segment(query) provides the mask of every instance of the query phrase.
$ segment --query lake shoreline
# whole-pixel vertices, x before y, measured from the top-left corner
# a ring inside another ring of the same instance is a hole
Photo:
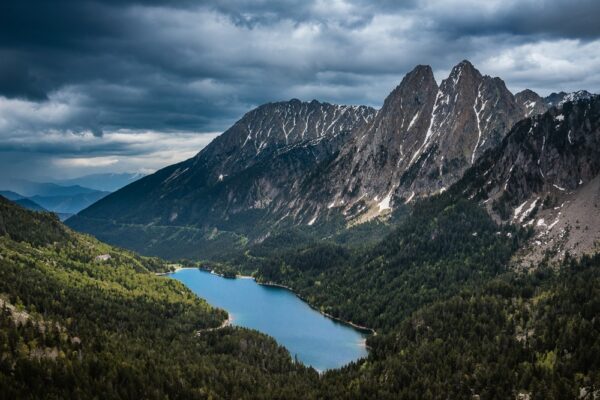
[[[280,284],[273,282],[262,282],[258,281],[253,277],[249,278],[254,279],[257,284],[264,286],[282,288],[287,290],[293,293],[297,297],[305,303],[312,309],[318,312],[322,315],[328,318],[343,324],[350,326],[355,329],[363,333],[372,335],[377,337],[377,332],[373,329],[368,327],[357,324],[351,321],[346,320],[332,315],[321,310],[312,304],[306,299],[291,288],[285,285]]]
[[[171,278],[182,282],[198,296],[205,299],[211,304],[227,312],[227,319],[217,326],[196,331],[196,335],[201,336],[205,332],[217,331],[233,324],[257,330],[272,337],[292,355],[299,358],[304,364],[320,371],[340,368],[352,362],[369,357],[370,348],[366,343],[369,337],[377,334],[374,330],[333,316],[318,309],[289,287],[273,282],[259,282],[254,276],[226,273],[224,277],[218,269],[197,268],[179,268],[167,274]],[[309,326],[315,328],[301,333]],[[245,317],[238,320],[238,312]],[[231,313],[236,314],[235,323]],[[186,269],[190,271],[180,271]]]
[[[254,276],[236,274],[235,278],[230,278],[216,272],[216,271],[200,267],[179,267],[174,271],[166,273],[157,273],[157,275],[165,275],[172,274],[185,269],[198,269],[226,279],[252,279],[258,284],[263,286],[283,288],[289,291],[305,303],[312,309],[318,312],[322,315],[337,322],[347,325],[361,332],[362,333],[377,336],[377,332],[371,328],[354,323],[332,315],[321,310],[295,291],[295,290],[285,285],[274,282],[259,282]]]

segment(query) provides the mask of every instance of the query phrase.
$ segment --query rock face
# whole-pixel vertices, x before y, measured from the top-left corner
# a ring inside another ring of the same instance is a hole
[[[367,219],[389,209],[399,202],[405,203],[421,196],[426,196],[445,190],[460,178],[464,172],[486,150],[497,145],[515,122],[524,117],[524,111],[500,79],[482,75],[470,62],[464,61],[454,67],[449,77],[437,86],[430,67],[418,66],[405,77],[401,83],[388,97],[373,122],[359,129],[320,179],[320,184],[315,185],[298,202],[302,210],[297,214],[307,221],[322,216],[325,203],[329,208],[337,208],[351,218]]]
[[[324,161],[336,154],[352,131],[373,120],[377,110],[364,106],[342,106],[314,101],[307,103],[295,99],[288,102],[269,103],[251,111],[194,157],[181,163],[170,166],[139,180],[108,196],[69,220],[69,224],[77,229],[92,233],[116,244],[120,240],[98,232],[99,221],[111,221],[116,227],[138,225],[158,227],[171,226],[215,227],[231,230],[251,228],[259,216],[277,207],[276,198],[281,202],[300,185],[301,181]]]
[[[376,113],[375,109],[363,106],[342,106],[319,102],[314,100],[309,103],[294,99],[288,102],[271,103],[263,105],[249,112],[224,133],[217,138],[194,158],[190,166],[194,171],[203,174],[199,183],[214,184],[236,174],[297,144],[333,139],[338,136],[346,134],[355,128],[370,121]],[[189,177],[197,180],[199,176],[190,174]],[[182,177],[176,181],[181,181]]]
[[[528,257],[540,257],[548,250],[555,256],[568,251],[579,253],[593,249],[600,236],[600,156],[600,98],[596,96],[574,102],[563,103],[560,108],[552,107],[546,113],[520,121],[510,132],[500,146],[480,159],[477,163],[453,189],[482,201],[493,215],[500,220],[532,227],[536,230],[533,251],[527,251]]]
[[[533,91],[529,89],[525,89],[515,95],[515,99],[519,105],[522,109],[525,117],[529,117],[534,115],[541,114],[547,111],[549,107],[545,99],[541,98],[538,94]]]
[[[588,99],[593,96],[591,93],[585,90],[579,90],[579,91],[568,93],[562,91],[557,93],[553,93],[546,97],[544,100],[548,108],[549,107],[561,107],[564,103],[568,102],[572,102],[580,100]]]
[[[569,110],[569,99],[590,97],[588,92],[554,94],[544,99],[528,89],[513,97],[501,79],[483,75],[468,61],[463,61],[453,68],[449,76],[438,85],[429,66],[416,66],[388,96],[379,111],[363,106],[341,106],[313,101],[308,103],[297,100],[266,104],[249,112],[193,158],[165,168],[106,197],[68,221],[71,227],[94,234],[104,241],[133,248],[144,253],[163,255],[166,247],[179,253],[192,249],[200,250],[207,242],[217,243],[223,232],[228,232],[235,243],[261,239],[275,228],[283,228],[293,225],[319,225],[331,222],[359,223],[389,212],[393,209],[422,197],[445,191],[462,177],[488,149],[496,148],[518,120],[546,111],[550,102]],[[554,171],[539,160],[543,173],[553,177]]]
[[[572,103],[566,103],[560,108],[553,107],[546,113],[522,120],[513,129],[504,141],[495,150],[479,160],[477,166],[465,176],[467,180],[478,174],[478,180],[474,181],[469,191],[473,196],[495,199],[503,196],[508,205],[515,206],[530,198],[535,194],[572,191],[596,177],[600,171],[600,97],[591,98]]]

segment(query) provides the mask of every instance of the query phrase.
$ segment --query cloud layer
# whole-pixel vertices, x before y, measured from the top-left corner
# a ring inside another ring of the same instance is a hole
[[[411,0],[407,1],[327,0],[280,1],[270,0],[171,1],[165,0],[19,0],[0,4],[0,166],[5,173],[38,176],[42,173],[74,175],[101,168],[118,171],[143,168],[154,169],[196,153],[215,133],[223,130],[250,108],[265,102],[294,98],[379,106],[386,95],[415,64],[431,64],[439,81],[460,60],[468,58],[484,73],[502,77],[513,92],[528,87],[547,95],[550,91],[586,89],[600,92],[600,2],[593,0],[489,0]],[[28,161],[29,168],[15,170],[14,160]],[[91,163],[84,160],[104,157]]]

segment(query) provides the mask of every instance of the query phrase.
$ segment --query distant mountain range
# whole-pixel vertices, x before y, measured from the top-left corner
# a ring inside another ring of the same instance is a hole
[[[34,211],[47,211],[46,209],[32,200],[25,197],[15,192],[9,191],[0,191],[0,195],[27,209]]]
[[[380,111],[362,106],[342,106],[314,101],[307,103],[294,100],[263,105],[245,115],[192,159],[165,168],[107,196],[67,221],[72,227],[96,235],[103,240],[151,254],[174,258],[183,256],[202,257],[225,246],[243,248],[247,242],[258,242],[278,231],[297,226],[308,226],[326,232],[399,213],[417,199],[447,191],[479,162],[483,155],[504,147],[507,139],[519,136],[509,132],[541,114],[548,118],[578,107],[587,107],[595,102],[588,91],[554,93],[544,99],[529,89],[513,95],[501,79],[483,75],[467,60],[454,67],[449,76],[438,85],[429,66],[418,66],[408,74],[386,99]],[[597,120],[589,120],[593,133]],[[553,168],[573,168],[565,163]],[[562,129],[558,122],[549,129]]]
[[[0,189],[0,194],[30,210],[39,211],[50,211],[58,214],[62,221],[66,219],[89,206],[104,197],[112,191],[117,190],[144,175],[135,173],[107,173],[88,175],[73,179],[57,180],[50,182],[36,182],[20,179],[10,179],[4,182],[0,182]]]
[[[79,186],[105,192],[113,192],[139,179],[145,175],[141,173],[103,173],[99,174],[94,174],[82,176],[77,178],[57,180],[53,180],[53,183],[63,186]]]
[[[28,209],[36,211],[50,211],[56,213],[62,221],[82,210],[108,194],[110,192],[104,192],[76,185],[68,186],[63,186],[53,183],[45,183],[33,182],[25,180],[16,180],[14,179],[4,183],[2,187],[11,190],[4,190],[0,191],[0,195],[19,204]]]

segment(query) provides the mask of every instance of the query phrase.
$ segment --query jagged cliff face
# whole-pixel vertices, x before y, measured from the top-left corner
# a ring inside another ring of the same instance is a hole
[[[594,96],[589,92],[585,90],[580,90],[575,92],[567,93],[562,91],[557,93],[553,93],[546,97],[544,100],[548,108],[551,107],[562,107],[562,105],[568,102],[573,102],[588,99]]]
[[[547,111],[549,107],[546,101],[533,91],[529,89],[525,89],[515,95],[515,99],[517,103],[522,109],[525,117],[529,117],[534,115],[541,114]]]
[[[502,196],[509,205],[515,206],[537,193],[564,192],[576,190],[581,185],[594,179],[600,171],[600,98],[594,98],[573,103],[567,103],[561,108],[554,107],[544,114],[525,119],[517,124],[503,143],[494,152],[487,155],[479,161],[476,171],[470,171],[470,174],[479,174],[485,178],[485,183],[481,182],[473,185],[469,190],[472,195],[494,199]]]
[[[288,102],[272,103],[261,106],[247,114],[193,158],[178,164],[168,167],[138,181],[107,197],[81,213],[80,218],[103,218],[108,215],[123,222],[188,225],[208,224],[230,219],[237,213],[256,209],[267,210],[274,199],[289,192],[320,163],[337,152],[353,130],[372,121],[376,113],[373,108],[362,106],[342,106],[314,101],[308,103],[292,100]],[[70,222],[76,223],[77,218]]]
[[[301,192],[291,201],[291,213],[295,221],[312,223],[332,209],[337,213],[341,208],[348,218],[364,214],[369,216],[368,203],[376,203],[376,212],[389,209],[393,182],[398,180],[410,157],[419,147],[428,124],[438,88],[430,66],[418,66],[405,77],[400,84],[386,99],[373,121],[356,130],[335,159]]]
[[[506,134],[513,124],[523,117],[521,108],[517,104],[514,97],[507,89],[502,80],[481,75],[469,62],[464,61],[453,69],[449,77],[443,81],[436,96],[436,102],[431,113],[430,122],[421,147],[411,157],[410,168],[396,191],[398,197],[407,197],[415,195],[427,195],[446,189],[460,178],[466,169],[486,150],[497,145]]]
[[[299,208],[296,218],[312,221],[330,212],[324,209],[340,209],[350,219],[365,220],[385,212],[395,205],[445,190],[460,178],[464,172],[486,150],[497,145],[515,122],[524,117],[524,111],[500,79],[484,76],[466,60],[454,67],[449,77],[437,86],[430,67],[418,66],[405,77],[401,83],[388,97],[373,122],[359,129],[321,178],[320,184],[315,185],[295,202]]]
[[[376,112],[373,108],[362,106],[343,106],[317,102],[304,102],[294,99],[288,102],[271,103],[263,105],[249,112],[196,156],[192,164],[193,169],[206,173],[207,184],[214,183],[236,174],[264,160],[272,157],[283,149],[305,142],[325,140],[331,140],[338,136],[343,135],[372,120]]]
[[[548,96],[543,98],[533,91],[529,89],[525,89],[515,95],[515,99],[520,107],[521,107],[526,118],[527,117],[542,114],[552,107],[561,108],[566,102],[574,102],[590,98],[594,95],[585,90],[581,90],[570,93],[563,92],[553,93]]]
[[[560,108],[554,107],[544,114],[525,119],[517,124],[498,148],[482,157],[457,185],[455,189],[472,198],[479,199],[498,220],[534,227],[536,231],[532,246],[523,253],[527,255],[525,261],[533,264],[547,252],[552,256],[563,256],[564,252],[581,253],[593,250],[600,242],[600,137],[600,96],[574,102],[563,103]]]
[[[569,112],[569,99],[590,97],[586,91],[554,94],[544,99],[528,89],[512,96],[501,79],[483,75],[466,60],[453,67],[449,76],[438,85],[429,66],[416,66],[387,97],[380,111],[365,106],[340,106],[314,101],[307,103],[297,100],[263,105],[249,112],[193,158],[158,171],[106,197],[67,222],[72,226],[95,235],[108,242],[122,244],[123,238],[135,237],[138,231],[146,239],[137,241],[134,248],[147,253],[170,239],[184,250],[214,239],[216,231],[227,231],[235,239],[242,237],[259,240],[276,227],[321,224],[334,220],[336,227],[342,217],[350,225],[386,214],[405,203],[447,190],[463,176],[487,150],[497,148],[517,121],[546,111],[552,102]],[[535,187],[539,170],[551,177],[562,172],[552,170],[553,160],[536,159],[536,163],[527,164],[528,182]]]

